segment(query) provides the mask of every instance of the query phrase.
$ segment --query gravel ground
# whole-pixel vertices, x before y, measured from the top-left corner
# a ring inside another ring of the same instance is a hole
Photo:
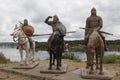
[[[30,77],[17,74],[13,73],[3,72],[5,71],[0,71],[0,80],[40,80],[35,78]],[[120,80],[120,64],[104,64],[104,68],[114,75],[114,76],[113,80]],[[80,68],[83,67],[85,67],[85,62],[77,62],[70,60],[63,60],[63,63],[69,65],[67,66],[72,66]],[[4,65],[6,64],[0,64],[0,68],[4,67],[5,66],[13,66],[15,64],[19,64],[17,63],[12,63],[8,64]],[[47,63],[50,61],[46,60],[42,60],[44,61],[40,61],[40,63]]]

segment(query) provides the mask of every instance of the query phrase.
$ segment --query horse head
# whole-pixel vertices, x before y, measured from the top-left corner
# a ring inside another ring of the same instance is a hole
[[[16,41],[15,38],[19,38],[19,36],[22,31],[22,30],[21,26],[17,26],[16,24],[14,30],[13,35],[13,39],[16,43],[17,39]]]

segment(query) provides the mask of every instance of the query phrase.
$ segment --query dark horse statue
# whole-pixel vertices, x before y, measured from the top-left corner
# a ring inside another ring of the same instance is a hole
[[[87,57],[87,64],[86,68],[89,68],[90,66],[90,72],[88,73],[92,74],[93,72],[94,58],[95,55],[96,57],[96,69],[100,69],[100,73],[98,74],[103,74],[103,65],[102,67],[103,62],[104,50],[104,43],[101,37],[99,32],[95,30],[94,29],[92,33],[89,37],[89,38],[87,46],[85,50]]]
[[[52,65],[55,65],[55,58],[57,62],[57,66],[56,69],[59,70],[60,70],[61,65],[62,67],[61,61],[63,49],[63,40],[60,36],[56,34],[54,37],[54,38],[53,42],[51,37],[53,36],[51,36],[49,37],[48,42],[48,51],[50,56],[49,67],[48,69],[51,70],[52,69]]]

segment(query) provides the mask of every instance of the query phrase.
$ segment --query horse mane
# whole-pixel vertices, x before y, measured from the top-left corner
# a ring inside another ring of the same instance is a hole
[[[21,26],[18,27],[21,29],[22,34],[26,36],[26,35]]]
[[[90,36],[89,38],[88,45],[90,45],[94,46],[102,39],[99,33],[97,32],[99,31],[94,30]]]

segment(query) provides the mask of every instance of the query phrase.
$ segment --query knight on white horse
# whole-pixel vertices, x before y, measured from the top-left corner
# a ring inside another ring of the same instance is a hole
[[[35,48],[35,42],[32,38],[27,36],[23,30],[23,29],[20,25],[18,28],[17,24],[14,29],[13,35],[13,39],[15,42],[18,41],[18,46],[20,54],[21,59],[20,63],[21,65],[26,64],[28,65],[30,62],[30,61],[34,62],[34,58]],[[23,58],[23,51],[24,49],[26,53],[25,60]],[[18,40],[15,39],[16,37],[17,39]],[[32,47],[31,45],[32,43]]]

